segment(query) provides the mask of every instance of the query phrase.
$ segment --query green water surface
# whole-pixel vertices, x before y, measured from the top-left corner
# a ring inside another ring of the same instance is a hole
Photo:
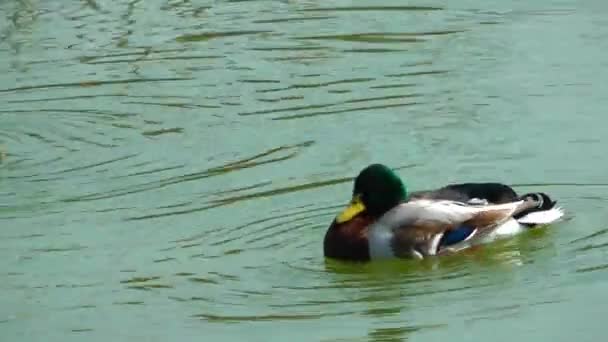
[[[0,341],[602,341],[606,327],[608,276],[608,162],[606,157],[608,113],[608,3],[601,0],[480,1],[314,0],[263,1],[189,0],[13,0],[0,2]],[[463,181],[499,181],[514,185],[519,192],[543,191],[553,195],[567,211],[567,220],[548,229],[515,237],[460,255],[421,262],[398,262],[352,265],[323,259],[322,240],[329,222],[350,197],[351,177],[372,161],[394,166],[413,191]]]

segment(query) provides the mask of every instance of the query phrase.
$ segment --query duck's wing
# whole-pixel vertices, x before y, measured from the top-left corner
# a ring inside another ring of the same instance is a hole
[[[422,200],[405,203],[390,212],[378,223],[391,230],[393,237],[391,241],[391,246],[394,254],[403,257],[423,257],[429,255],[434,255],[446,244],[456,244],[467,240],[474,235],[485,235],[511,218],[517,213],[537,204],[531,201],[521,201],[496,205],[474,206],[452,201],[435,201]]]

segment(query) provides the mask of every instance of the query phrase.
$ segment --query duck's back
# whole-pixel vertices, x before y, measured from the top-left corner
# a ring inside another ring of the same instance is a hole
[[[490,203],[498,204],[512,202],[518,199],[517,193],[510,187],[504,184],[498,183],[462,183],[449,185],[438,189],[414,192],[410,196],[410,200],[425,199],[429,199],[440,200],[438,199],[467,202],[474,198],[487,200]]]

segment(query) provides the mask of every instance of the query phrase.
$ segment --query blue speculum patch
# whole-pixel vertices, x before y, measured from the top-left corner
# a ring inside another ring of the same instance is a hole
[[[472,234],[475,229],[470,226],[461,226],[445,233],[440,242],[438,246],[448,246],[462,241]]]

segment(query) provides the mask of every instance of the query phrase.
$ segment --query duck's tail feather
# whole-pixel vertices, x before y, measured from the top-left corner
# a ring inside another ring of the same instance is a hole
[[[516,218],[516,221],[521,224],[532,225],[544,225],[551,224],[560,220],[564,215],[564,210],[560,207],[554,207],[547,210],[543,210],[530,212],[520,217]]]
[[[539,204],[535,207],[517,214],[514,217],[518,223],[531,226],[540,225],[547,225],[559,221],[564,215],[564,210],[556,205],[557,202],[551,199],[547,194],[539,192],[540,193],[531,193],[525,194],[519,198],[522,199],[532,199]]]
[[[476,229],[464,225],[450,232],[446,232],[440,241],[436,254],[445,254],[454,253],[472,246],[478,244],[490,241],[496,238],[496,227],[502,231],[497,235],[510,235],[514,232],[526,227],[533,227],[549,225],[558,221],[564,216],[564,210],[560,207],[556,207],[556,201],[551,200],[549,196],[543,193],[532,193],[524,195],[519,198],[522,201],[533,199],[539,205],[516,214],[508,221],[491,229]],[[500,206],[507,208],[511,207],[515,204],[522,202],[514,202],[491,207],[495,210]],[[478,204],[484,205],[482,202]],[[507,233],[505,229],[510,232]]]

